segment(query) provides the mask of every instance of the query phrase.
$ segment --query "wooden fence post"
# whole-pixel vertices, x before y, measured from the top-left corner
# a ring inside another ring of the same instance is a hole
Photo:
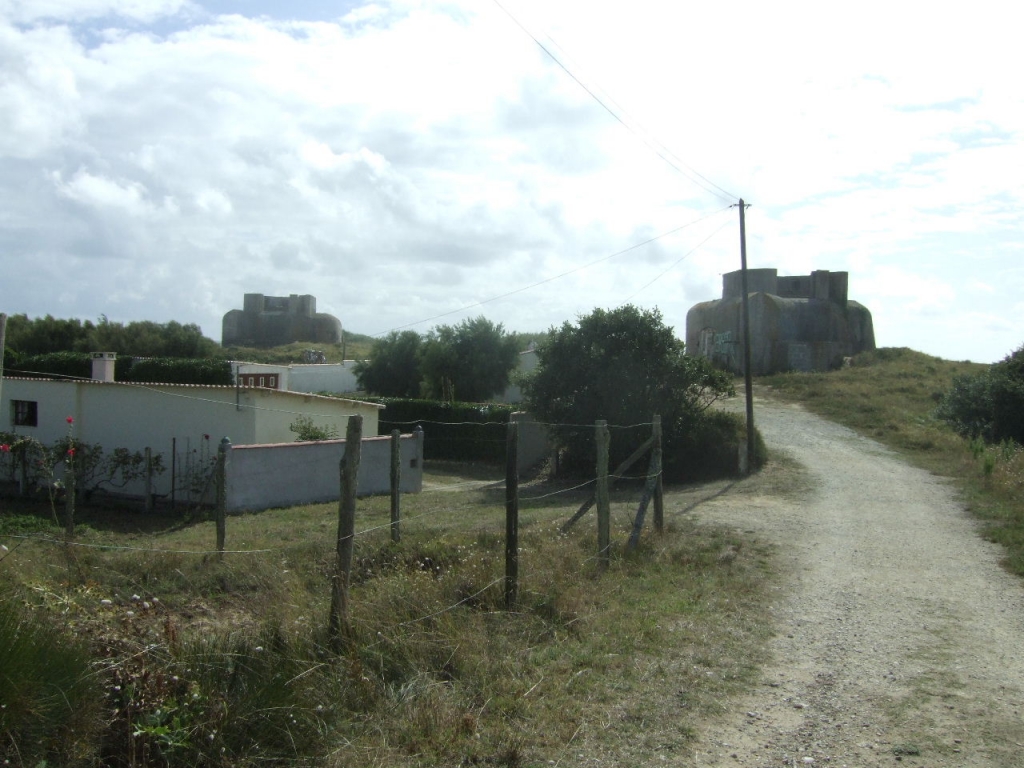
[[[664,514],[663,463],[662,432],[662,421],[660,415],[655,415],[653,421],[653,433],[654,443],[653,450],[655,479],[654,496],[654,528],[659,535],[664,533]]]
[[[610,562],[610,507],[608,470],[610,437],[606,420],[597,420],[595,427],[595,435],[597,459],[596,464],[596,496],[598,531],[598,566],[600,572],[606,570]]]
[[[646,441],[632,453],[629,457],[616,467],[612,475],[619,476],[625,472],[649,450],[650,450],[653,444],[652,438]],[[561,533],[567,533],[576,522],[580,519],[593,507],[596,502],[596,494],[591,496],[561,528]]]
[[[146,512],[152,512],[154,504],[153,499],[153,472],[152,451],[151,447],[146,446],[145,451],[146,477],[145,482],[145,493],[144,508]]]
[[[348,619],[348,589],[351,571],[358,473],[361,457],[362,415],[351,415],[348,421],[345,442],[345,453],[340,463],[341,497],[339,501],[336,564],[332,587],[332,595],[328,628],[330,641],[334,651],[339,654],[344,650],[346,638],[349,634]]]
[[[216,526],[217,548],[219,558],[223,560],[223,553],[225,548],[226,528],[226,466],[231,445],[230,439],[225,436],[220,442],[218,449],[218,459],[216,469],[216,507],[215,514]]]
[[[652,447],[652,451],[648,466],[648,470],[640,503],[637,510],[627,548],[632,549],[637,546],[644,522],[646,510],[652,498],[655,498],[655,526],[659,533],[663,530],[663,508],[660,512],[661,519],[659,522],[659,483],[661,475],[661,419],[659,415],[654,415],[652,422],[652,438],[648,441]]]
[[[401,487],[401,435],[400,430],[396,429],[391,432],[391,469],[390,473],[391,493],[391,540],[396,543],[400,542],[400,509]]]
[[[504,593],[506,610],[514,610],[517,602],[518,586],[519,549],[518,544],[519,510],[518,479],[518,423],[512,419],[508,424],[506,446],[506,513],[505,582]]]

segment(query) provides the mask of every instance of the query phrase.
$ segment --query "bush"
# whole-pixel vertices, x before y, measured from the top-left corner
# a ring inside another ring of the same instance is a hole
[[[136,359],[120,380],[136,382],[214,385],[229,385],[234,384],[230,362],[210,359],[166,358],[155,358],[151,359]]]
[[[665,478],[675,480],[726,475],[736,470],[737,447],[731,426],[708,410],[717,397],[732,393],[731,376],[714,369],[705,358],[688,356],[657,310],[642,310],[630,305],[609,312],[598,308],[575,324],[565,323],[537,347],[538,365],[524,386],[529,411],[548,425],[563,458],[562,468],[579,474],[594,471],[594,422],[605,419],[613,430],[610,451],[610,467],[617,466],[650,435],[650,420],[655,413],[662,418]],[[706,442],[729,439],[721,444]]]
[[[1024,444],[1024,345],[985,372],[977,375],[963,375],[955,377],[951,388],[942,397],[936,410],[936,417],[946,422],[960,435],[970,438],[980,438],[991,443],[999,443],[1009,439]]]
[[[426,400],[387,398],[362,398],[368,401],[386,405],[377,425],[379,434],[386,435],[396,428],[408,433],[420,425],[424,430],[424,454],[429,459],[476,461],[499,463],[505,461],[507,428],[512,413],[520,409],[511,405],[455,403]]]

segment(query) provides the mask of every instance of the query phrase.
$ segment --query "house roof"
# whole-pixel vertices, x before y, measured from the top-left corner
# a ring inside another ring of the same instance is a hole
[[[58,384],[67,384],[101,386],[115,386],[149,388],[156,387],[181,389],[194,391],[199,390],[233,391],[238,390],[254,390],[280,397],[309,398],[372,407],[382,410],[387,406],[381,404],[364,401],[310,393],[296,392],[267,387],[249,386],[169,383],[161,382],[111,382],[92,379],[54,379],[38,377],[13,377],[4,375],[4,380],[17,381],[48,382]]]

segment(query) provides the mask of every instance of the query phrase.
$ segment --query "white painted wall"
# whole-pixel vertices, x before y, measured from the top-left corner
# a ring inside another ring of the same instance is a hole
[[[357,361],[350,360],[337,364],[303,365],[291,365],[288,388],[297,392],[329,392],[338,394],[355,392],[360,391],[354,370]]]
[[[263,389],[238,389],[228,386],[213,386],[40,380],[5,378],[0,403],[0,431],[13,432],[51,444],[68,434],[67,416],[74,417],[73,436],[81,441],[101,445],[108,455],[116,447],[142,452],[148,447],[156,454],[161,454],[167,471],[155,478],[155,494],[170,494],[172,445],[180,455],[184,451],[213,455],[221,438],[227,436],[234,445],[295,442],[296,435],[288,428],[299,415],[309,416],[315,425],[335,429],[344,436],[349,415],[362,414],[364,435],[377,435],[380,406],[359,401]],[[39,421],[37,427],[13,426],[12,400],[36,401]],[[130,493],[142,493],[142,487],[124,489]]]
[[[345,453],[346,440],[333,440],[273,445],[250,445],[233,447],[229,452],[226,468],[226,506],[228,511],[255,510],[336,501],[340,498],[340,462]],[[361,455],[357,486],[358,496],[390,493],[391,437],[365,437],[361,443]],[[423,453],[422,438],[408,433],[400,438],[401,488],[402,493],[416,493],[422,491]]]

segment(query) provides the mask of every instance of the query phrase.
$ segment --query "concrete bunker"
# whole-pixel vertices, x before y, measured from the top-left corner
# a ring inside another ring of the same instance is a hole
[[[244,308],[231,310],[224,315],[222,326],[222,346],[235,346],[271,347],[285,345],[295,342],[308,342],[320,344],[336,344],[342,341],[342,325],[337,318],[329,314],[316,312],[316,298],[311,295],[292,294],[287,297],[278,297],[248,292],[244,297]]]
[[[751,368],[754,376],[786,371],[820,371],[840,367],[844,358],[876,347],[871,316],[866,307],[848,298],[848,273],[817,270],[808,275],[780,277],[774,268],[747,270],[751,347]],[[705,356],[717,366],[738,374],[743,374],[742,272],[734,271],[724,275],[722,299],[697,304],[688,311],[686,325],[686,348],[688,354]]]

